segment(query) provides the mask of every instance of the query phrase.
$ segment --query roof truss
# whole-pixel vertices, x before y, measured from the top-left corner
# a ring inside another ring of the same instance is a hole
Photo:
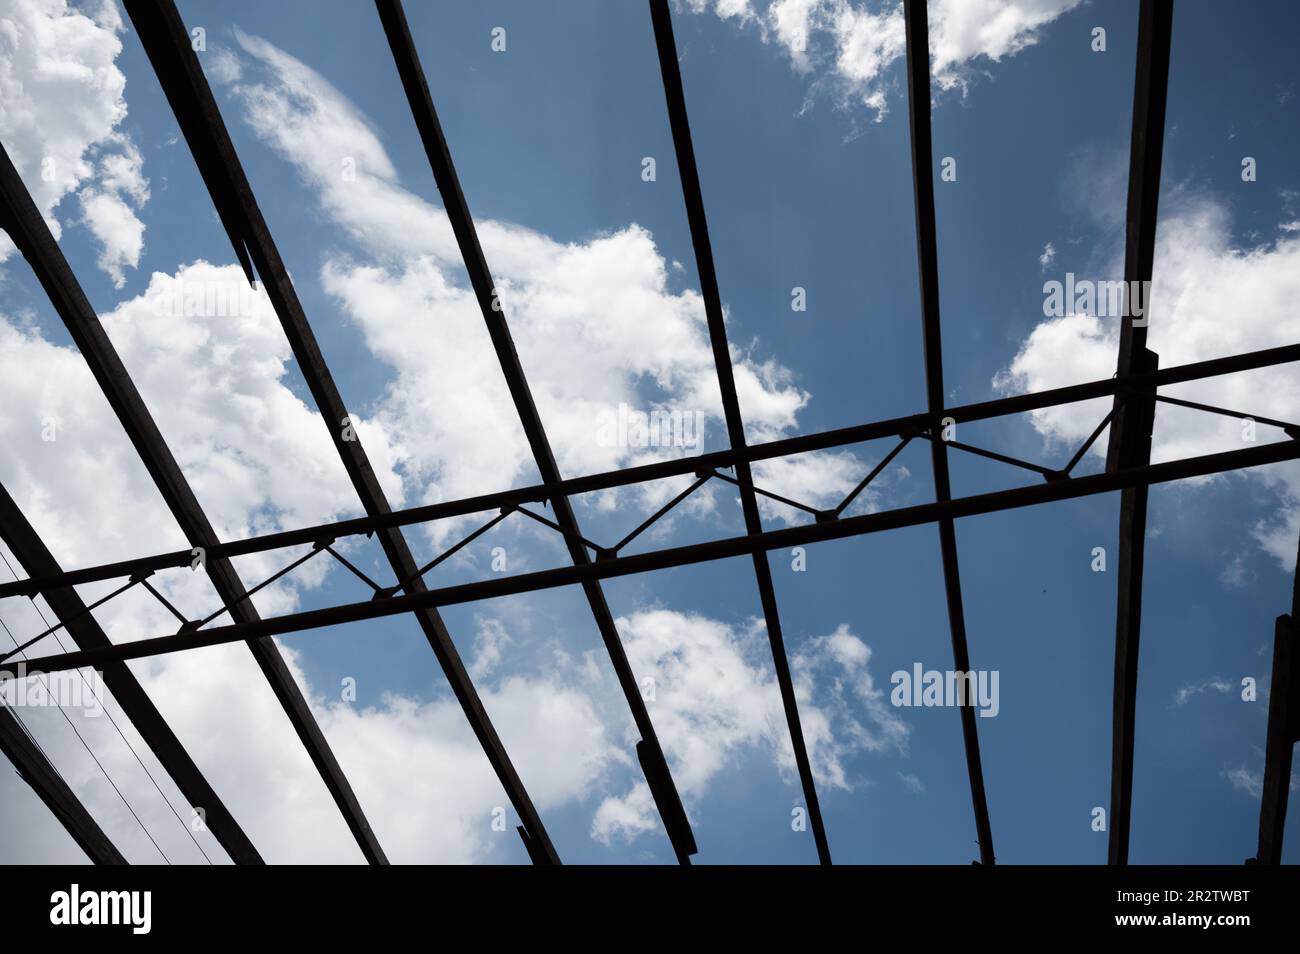
[[[493,281],[399,0],[376,0],[379,18],[500,364],[543,483],[399,511],[391,510],[360,442],[344,436],[349,416],[251,190],[172,0],[124,0],[247,278],[261,278],[367,516],[229,542],[219,541],[6,155],[0,165],[5,227],[36,272],[191,545],[203,547],[221,608],[203,620],[184,619],[178,632],[112,646],[72,586],[117,578],[152,590],[150,575],[191,564],[189,549],[64,572],[0,487],[0,527],[29,577],[0,587],[0,597],[44,595],[79,650],[29,661],[29,672],[101,666],[115,695],[188,799],[206,804],[213,832],[234,860],[252,864],[261,858],[217,798],[124,665],[127,660],[243,640],[249,645],[369,861],[386,861],[347,781],[268,636],[413,612],[520,819],[519,832],[534,863],[559,863],[558,854],[491,723],[438,613],[439,607],[574,584],[581,585],[639,732],[638,756],[678,861],[689,865],[696,841],[600,585],[604,579],[743,555],[752,561],[795,757],[821,863],[831,863],[830,847],[800,722],[767,553],[771,550],[928,523],[937,525],[955,668],[970,670],[955,530],[959,518],[1118,490],[1121,500],[1109,861],[1127,863],[1146,498],[1150,484],[1300,458],[1300,426],[1255,417],[1283,431],[1284,441],[1152,465],[1149,452],[1157,400],[1241,418],[1238,412],[1161,396],[1159,387],[1300,360],[1300,344],[1160,370],[1146,343],[1145,321],[1124,318],[1116,378],[958,407],[944,407],[926,6],[922,0],[905,0],[908,90],[927,407],[914,415],[757,445],[748,444],[734,378],[668,2],[648,1],[730,446],[722,451],[577,478],[562,478],[503,314],[495,305]],[[1152,278],[1173,0],[1142,0],[1135,85],[1125,268],[1126,288]],[[308,544],[312,549],[270,579],[326,552],[374,589],[374,599],[263,619],[254,611],[245,589],[229,559]],[[1109,395],[1115,406],[1068,462],[1055,468],[944,438],[943,423],[984,420]],[[438,588],[427,586],[426,573],[504,519],[534,519],[562,535],[573,565]],[[818,510],[755,485],[752,464],[882,438],[899,441],[836,509]],[[1259,862],[1278,861],[1295,724],[1293,607],[1278,623]],[[738,487],[746,534],[685,546],[624,555],[630,542],[711,479]],[[577,494],[689,474],[696,482],[615,544],[604,546],[584,538],[570,500]],[[89,855],[105,864],[122,858],[6,711],[0,711],[0,744]],[[934,502],[856,516],[843,516],[851,501],[915,438],[929,443],[935,488]],[[1042,482],[958,499],[950,493],[949,448],[1034,473]],[[405,526],[493,510],[499,514],[423,567],[417,566],[401,532]],[[974,712],[969,704],[959,708],[981,864],[995,863]],[[394,577],[387,585],[370,580],[332,547],[341,536],[377,533]],[[808,512],[812,522],[779,530],[764,530],[757,504],[764,495]],[[1106,472],[1077,477],[1072,471],[1110,424]],[[11,653],[0,658],[0,673],[16,673]],[[234,623],[208,625],[225,610]],[[528,505],[552,507],[553,521]]]

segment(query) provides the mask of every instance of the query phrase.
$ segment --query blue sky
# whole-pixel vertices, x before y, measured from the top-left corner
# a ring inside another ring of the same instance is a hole
[[[642,2],[408,4],[413,37],[529,376],[565,474],[600,471],[672,452],[595,446],[595,420],[621,402],[705,415],[704,450],[724,442],[648,11]],[[771,439],[920,411],[924,390],[905,85],[891,5],[813,1],[805,53],[787,43],[791,4],[697,1],[675,7],[674,27],[730,337],[751,439]],[[536,481],[442,219],[436,191],[375,14],[369,3],[181,4],[186,25],[207,31],[203,62],[236,146],[338,384],[395,503],[447,499]],[[0,117],[0,137],[39,196],[39,158],[68,149],[87,164],[42,210],[61,226],[61,245],[220,532],[231,537],[359,513],[272,313],[160,317],[153,305],[171,289],[231,285],[232,253],[141,46],[108,7],[10,1],[0,11],[23,25],[72,18],[98,78],[81,108],[113,119],[76,117],[70,87],[25,85],[48,121],[25,126],[18,100]],[[956,158],[957,181],[936,183],[946,397],[959,404],[1113,374],[1115,321],[1043,316],[1043,282],[1064,277],[1120,278],[1137,5],[1059,0],[1037,18],[979,29],[947,4],[935,4],[934,155]],[[1238,863],[1254,851],[1274,616],[1289,608],[1300,513],[1300,469],[1284,466],[1154,491],[1147,551],[1131,856],[1134,863]],[[952,666],[935,528],[926,526],[811,547],[801,573],[783,551],[770,556],[836,862],[965,864],[978,856],[957,712],[890,705],[891,672]],[[1108,804],[1118,496],[1104,496],[960,521],[958,533],[972,665],[1000,673],[1000,712],[978,720],[995,848],[1001,863],[1104,863],[1107,837],[1091,829],[1091,809]],[[1294,341],[1300,236],[1295,75],[1288,58],[1300,21],[1289,5],[1182,2],[1175,15],[1151,341],[1165,366]],[[812,834],[790,828],[799,798],[750,564],[739,559],[609,582],[605,588],[637,671],[657,681],[650,707],[695,827],[700,863],[815,862]],[[640,793],[626,708],[580,591],[563,590],[448,610],[443,614],[564,860],[670,863],[673,853]],[[491,830],[491,808],[505,804],[414,621],[395,618],[283,639],[380,839],[394,860],[526,861],[513,832]],[[0,477],[67,567],[182,545],[26,264],[12,254],[0,264],[1,435],[9,448]],[[136,668],[201,765],[271,860],[360,860],[242,646]],[[1094,406],[966,426],[959,439],[1045,463],[1063,463],[1104,412]],[[881,441],[758,474],[759,483],[820,506],[835,503],[891,446]],[[134,861],[153,850],[63,725],[44,720],[42,741]],[[513,519],[430,577],[446,584],[492,574],[491,547],[502,546],[511,572],[565,564],[556,539]],[[1300,419],[1300,392],[1287,368],[1172,392],[1280,419]],[[179,860],[201,860],[119,738],[101,737],[111,773]],[[0,822],[11,861],[76,856],[32,795],[6,782],[17,808]],[[632,549],[673,545],[743,532],[736,498],[718,488]],[[1237,424],[1161,411],[1157,459],[1240,447]],[[667,486],[582,502],[585,535],[612,543],[678,488]],[[353,578],[322,566],[258,603],[266,614],[367,597]],[[932,497],[928,454],[909,447],[858,508],[904,507]],[[1033,475],[953,452],[955,495],[1033,483]],[[157,607],[128,600],[102,617],[116,640],[166,631]],[[131,232],[93,227],[95,196],[116,195],[144,233],[132,260]],[[407,534],[425,560],[477,524]],[[181,604],[213,610],[213,594],[196,577],[168,582]],[[350,556],[387,582],[381,553],[359,541]],[[10,599],[0,609],[15,633],[39,621]],[[134,192],[103,158],[136,154]],[[241,562],[249,585],[289,560]],[[38,419],[58,418],[60,439],[42,443]],[[127,250],[117,267],[103,267],[106,243]],[[1108,571],[1092,572],[1093,548],[1107,548]],[[1244,677],[1260,683],[1258,701],[1240,699]],[[1245,156],[1257,159],[1257,181],[1240,179]],[[356,702],[338,698],[343,679],[356,679]],[[791,310],[792,288],[806,289],[807,311]],[[1106,51],[1091,50],[1093,28],[1106,29]],[[801,520],[772,509],[768,527]]]

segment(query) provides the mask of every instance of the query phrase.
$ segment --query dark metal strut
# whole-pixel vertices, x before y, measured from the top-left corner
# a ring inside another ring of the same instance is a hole
[[[494,349],[542,481],[557,485],[562,478],[510,333],[441,125],[399,0],[376,0],[376,5],[408,101]],[[582,582],[584,592],[641,738],[637,750],[649,787],[679,863],[687,864],[697,849],[691,827],[672,778],[638,683],[633,673],[601,585],[594,579]],[[549,498],[575,568],[592,564],[568,497],[559,495]]]
[[[250,282],[256,268],[351,482],[368,515],[386,515],[392,510],[359,439],[247,179],[173,0],[125,0],[126,6]],[[425,607],[415,616],[492,768],[527,831],[523,837],[531,859],[558,865],[559,856],[483,705],[443,620],[434,607]],[[420,593],[426,588],[409,547],[398,527],[386,527],[377,534],[390,566],[409,592]]]
[[[1146,347],[1151,305],[1148,290],[1152,276],[1170,55],[1173,0],[1143,0],[1140,7],[1126,224],[1125,279],[1125,311],[1121,326],[1117,372],[1119,378],[1157,369],[1158,356]],[[1121,493],[1113,701],[1112,755],[1108,863],[1121,866],[1128,863],[1131,817],[1137,683],[1148,488],[1139,484]],[[1107,457],[1108,471],[1148,465],[1154,421],[1154,388],[1139,388],[1116,396]]]
[[[667,0],[649,0],[668,113],[704,305],[730,446],[734,451],[743,451],[747,443],[726,333],[720,293],[686,107],[685,97]],[[783,635],[768,554],[755,551],[752,558],[767,633],[790,738],[820,862],[830,865],[831,857],[811,764],[802,730],[793,681]],[[751,536],[763,533],[763,527],[749,462],[740,458],[735,466],[746,530]]]
[[[193,809],[203,809],[205,826],[236,864],[262,864],[263,859],[190,756],[128,667],[118,662],[105,667],[102,673],[104,684]],[[28,522],[4,487],[0,484],[0,535],[29,577],[49,577],[62,572],[54,557]],[[112,645],[108,637],[72,586],[44,589],[41,595],[80,649],[94,649]]]
[[[0,211],[5,229],[34,271],[161,494],[192,547],[211,548],[218,544],[217,536],[96,315],[6,152],[0,147]],[[250,640],[248,645],[369,861],[385,862],[383,853],[307,702],[273,640]],[[245,590],[230,561],[216,556],[204,563],[210,580],[238,623],[255,623],[259,618],[255,608],[243,597]]]
[[[928,19],[925,0],[905,0],[908,90],[927,397],[931,413],[943,408],[944,400],[931,125]],[[955,668],[962,673],[970,671],[970,665],[954,525],[951,518],[938,520],[944,582]],[[981,861],[985,866],[996,863],[982,769],[975,711],[969,699],[959,710]],[[946,444],[936,433],[930,441],[936,500],[942,503],[952,499]]]

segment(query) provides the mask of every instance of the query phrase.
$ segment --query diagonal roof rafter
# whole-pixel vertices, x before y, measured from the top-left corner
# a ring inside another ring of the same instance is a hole
[[[0,703],[0,752],[7,756],[22,779],[29,785],[91,861],[97,865],[126,865],[127,861],[32,738],[28,734],[16,715],[7,705]]]
[[[747,445],[726,332],[720,293],[687,114],[683,86],[667,0],[650,0],[650,9],[674,145],[721,396],[729,442],[733,451],[742,451]],[[753,552],[752,560],[783,709],[820,863],[831,864],[831,856],[812,768],[804,736],[767,552]],[[747,535],[762,534],[763,528],[749,461],[741,459],[735,465]]]
[[[821,863],[832,861],[785,650],[769,557],[773,550],[932,523],[937,526],[955,668],[970,670],[955,528],[956,519],[1103,493],[1121,492],[1108,862],[1127,865],[1130,839],[1138,660],[1147,502],[1151,484],[1300,459],[1300,426],[1267,418],[1254,419],[1281,429],[1289,440],[1151,464],[1156,402],[1241,418],[1243,413],[1157,394],[1159,387],[1300,360],[1300,344],[1163,369],[1146,342],[1157,219],[1173,0],[1140,0],[1124,270],[1126,296],[1143,287],[1141,312],[1126,298],[1115,378],[945,409],[930,96],[929,27],[925,0],[904,0],[909,113],[927,410],[905,417],[752,445],[746,440],[667,0],[648,1],[728,437],[726,450],[563,479],[494,290],[493,281],[399,0],[376,0],[379,17],[497,357],[542,480],[534,486],[393,511],[360,442],[344,435],[349,415],[255,199],[173,0],[124,0],[247,279],[261,278],[366,516],[221,543],[7,154],[0,147],[0,222],[30,264],[188,541],[207,550],[205,566],[223,609],[201,621],[188,621],[145,579],[155,571],[189,565],[188,550],[64,572],[0,485],[0,533],[28,577],[0,585],[0,597],[42,595],[78,649],[22,662],[0,655],[0,676],[103,666],[105,683],[187,800],[205,808],[209,830],[237,864],[262,860],[125,665],[127,661],[245,640],[369,862],[388,861],[272,637],[413,612],[522,823],[518,830],[534,864],[558,864],[559,857],[481,702],[438,612],[441,607],[573,585],[581,585],[638,729],[637,756],[679,864],[690,864],[696,841],[605,597],[602,580],[742,556],[751,557],[795,757]],[[303,561],[248,590],[229,559],[304,544],[326,551],[374,589],[376,599],[261,618],[248,597]],[[943,423],[990,419],[1100,397],[1113,398],[1111,410],[1062,470],[938,437]],[[563,535],[572,565],[429,589],[424,574],[517,510]],[[836,510],[819,510],[755,486],[751,464],[886,437],[902,439]],[[1290,616],[1279,617],[1259,841],[1258,864],[1280,861],[1291,749],[1300,732],[1292,691],[1300,672],[1294,647],[1300,592],[1297,582]],[[0,707],[0,748],[93,862],[124,865],[120,853],[11,710]],[[738,488],[746,528],[740,536],[623,555],[623,548],[703,483],[715,477]],[[689,474],[697,481],[611,548],[583,537],[570,498],[576,494]],[[72,586],[130,576],[183,621],[179,632],[113,645]],[[917,436],[929,444],[936,498],[926,503],[844,518],[848,503]],[[953,498],[947,445],[1035,473],[1046,482]],[[499,515],[423,567],[416,565],[401,528],[499,508]],[[981,865],[996,864],[974,710],[969,701],[959,709]],[[381,587],[331,548],[335,538],[376,533],[397,583]],[[769,531],[762,526],[759,494],[804,510],[814,522]],[[1109,426],[1105,472],[1078,477],[1072,471]],[[551,505],[554,521],[522,505]],[[232,623],[206,627],[227,610]]]
[[[531,392],[502,309],[494,306],[495,286],[442,129],[400,0],[376,0],[376,5],[408,102],[491,340],[536,465],[544,483],[557,484],[561,481],[558,465]],[[614,619],[599,582],[591,579],[581,585],[641,739],[636,747],[646,780],[679,863],[688,864],[698,848],[652,721],[618,633]],[[583,567],[592,563],[568,497],[560,493],[549,498],[574,566]]]
[[[218,538],[99,320],[7,154],[0,147],[0,186],[6,230],[37,276],[81,354],[176,521],[193,547],[208,548],[218,544]],[[369,861],[384,862],[383,853],[307,702],[273,640],[249,640],[249,648]],[[224,603],[232,606],[232,618],[247,624],[259,620],[258,612],[244,596],[244,587],[228,558],[218,557],[205,561],[205,570]]]
[[[263,859],[152,702],[129,668],[121,663],[103,668],[102,679],[123,712],[176,784],[192,809],[202,808],[205,826],[236,864],[262,864]],[[29,577],[62,573],[58,563],[17,506],[4,486],[0,484],[0,535]],[[80,649],[92,649],[112,645],[108,637],[75,590],[68,586],[43,590],[41,595]]]
[[[173,0],[125,0],[125,5],[166,94],[250,283],[256,268],[350,480],[369,516],[391,513],[391,507],[355,431],[347,427],[350,418],[244,172]],[[490,719],[444,623],[434,607],[418,610],[416,618],[491,766],[523,824],[519,830],[531,860],[558,865],[559,858],[536,809]],[[381,529],[378,540],[399,579],[406,580],[409,593],[425,589],[412,554],[398,527]]]
[[[909,108],[927,400],[932,413],[944,407],[935,203],[933,179],[928,18],[925,0],[904,0]],[[969,672],[970,664],[954,523],[950,517],[938,521],[944,585],[956,671]],[[982,865],[996,863],[983,776],[975,711],[969,698],[959,709],[972,802]],[[942,504],[952,498],[945,440],[929,440],[936,498]]]

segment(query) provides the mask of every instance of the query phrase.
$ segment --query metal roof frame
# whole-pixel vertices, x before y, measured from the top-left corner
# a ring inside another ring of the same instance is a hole
[[[1163,386],[1300,361],[1300,344],[1163,369],[1146,346],[1146,323],[1130,311],[1123,320],[1116,378],[956,407],[944,407],[926,6],[923,0],[904,0],[909,111],[927,408],[913,415],[759,444],[746,441],[667,0],[648,1],[730,447],[720,451],[575,478],[562,478],[512,339],[399,0],[376,0],[379,17],[496,353],[543,482],[537,485],[396,511],[389,506],[360,442],[343,436],[348,414],[264,221],[172,0],[124,0],[249,281],[260,275],[367,516],[228,542],[219,542],[6,155],[0,168],[6,227],[40,279],[191,544],[202,547],[222,606],[203,621],[184,620],[178,632],[111,645],[91,613],[80,599],[72,586],[115,579],[147,587],[152,574],[191,564],[189,549],[64,572],[0,487],[0,528],[29,578],[0,586],[0,596],[44,596],[80,648],[22,663],[30,673],[103,665],[111,689],[187,797],[205,801],[214,833],[236,862],[261,861],[232,818],[211,815],[215,797],[124,665],[127,660],[244,640],[252,648],[369,860],[385,861],[348,784],[268,637],[414,612],[522,822],[519,831],[534,863],[558,863],[558,856],[481,703],[437,611],[440,607],[563,586],[581,585],[642,739],[636,750],[675,854],[686,865],[698,847],[601,588],[601,580],[747,555],[752,561],[790,735],[820,862],[830,864],[830,847],[802,732],[767,553],[773,550],[929,523],[937,524],[956,669],[970,670],[955,526],[960,518],[1102,493],[1121,492],[1109,862],[1124,865],[1128,858],[1146,499],[1151,484],[1300,458],[1300,426],[1255,416],[1284,433],[1286,440],[1156,464],[1149,460],[1156,402],[1242,418],[1247,414],[1159,395]],[[1126,289],[1151,280],[1169,66],[1173,0],[1142,0],[1139,17],[1125,262]],[[253,611],[246,592],[229,559],[306,545],[312,550],[270,578],[277,579],[319,552],[329,552],[376,591],[370,600],[262,619]],[[1112,397],[1114,407],[1065,465],[1053,468],[947,438],[944,424],[989,419],[1101,397]],[[423,577],[434,567],[494,525],[518,513],[561,534],[573,565],[431,589]],[[755,485],[751,464],[883,438],[900,440],[835,510],[818,510]],[[1297,738],[1295,619],[1300,612],[1300,587],[1288,615],[1278,619],[1258,863],[1278,862],[1292,747]],[[737,486],[745,525],[744,535],[625,555],[625,546],[710,479]],[[570,501],[576,494],[685,475],[696,481],[612,547],[584,538]],[[120,856],[6,710],[0,712],[0,744],[94,861],[118,864]],[[847,505],[915,438],[929,443],[936,498],[920,505],[845,517]],[[965,497],[951,495],[949,448],[1034,473],[1041,482]],[[424,566],[417,568],[400,528],[493,510],[497,515]],[[969,701],[959,709],[981,865],[996,863],[973,709]],[[385,587],[368,579],[332,548],[337,538],[378,533],[396,580]],[[773,498],[811,514],[812,522],[771,531],[762,527],[758,496]],[[1077,477],[1073,469],[1110,424],[1105,472]],[[0,675],[19,671],[11,653],[0,657]],[[555,520],[527,508],[530,503],[551,506]],[[232,624],[208,625],[225,610]]]

